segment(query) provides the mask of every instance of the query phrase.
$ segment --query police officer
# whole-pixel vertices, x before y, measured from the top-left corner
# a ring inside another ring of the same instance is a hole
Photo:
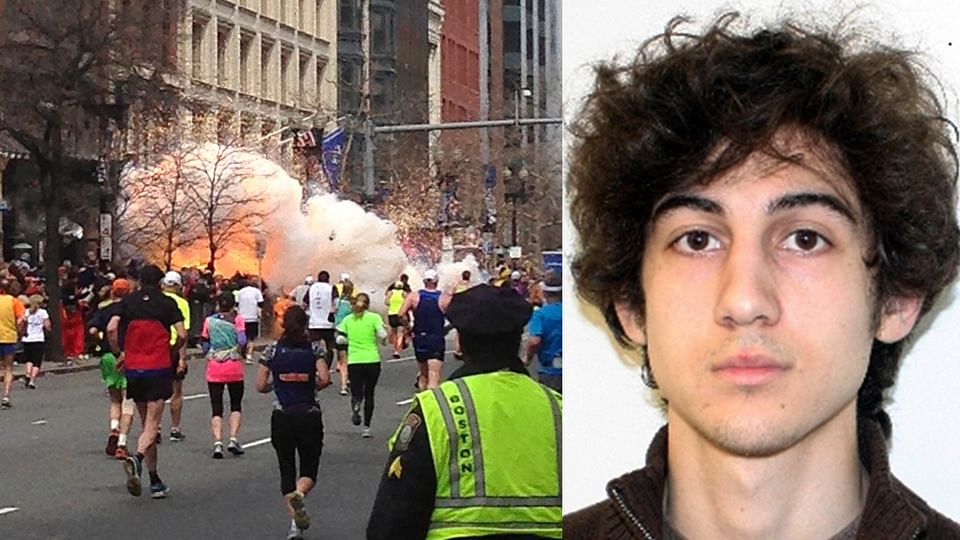
[[[437,388],[416,394],[413,406],[388,444],[390,452],[367,529],[368,539],[445,539],[481,537],[508,539],[561,538],[561,395],[531,379],[517,355],[523,330],[533,308],[512,289],[481,285],[452,296],[445,313],[449,321],[460,333],[465,363]]]

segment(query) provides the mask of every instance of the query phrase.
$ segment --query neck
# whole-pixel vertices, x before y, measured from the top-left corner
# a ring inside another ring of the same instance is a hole
[[[731,454],[702,437],[697,430],[669,411],[668,475],[664,514],[673,527],[686,538],[778,538],[782,539],[830,538],[861,515],[866,496],[868,478],[859,460],[857,443],[856,406],[854,401],[838,415],[789,448],[767,457],[744,457]]]

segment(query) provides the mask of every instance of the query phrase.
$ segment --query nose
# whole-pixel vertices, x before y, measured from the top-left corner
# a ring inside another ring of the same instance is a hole
[[[760,244],[746,241],[732,244],[720,270],[720,282],[715,311],[715,320],[720,325],[730,327],[758,324],[767,326],[777,324],[781,314],[781,307],[776,278],[776,264],[771,255],[764,250]]]

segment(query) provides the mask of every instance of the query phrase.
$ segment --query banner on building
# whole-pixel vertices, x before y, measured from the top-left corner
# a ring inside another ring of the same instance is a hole
[[[330,192],[337,192],[341,176],[341,167],[343,156],[343,149],[345,142],[345,134],[342,127],[338,127],[322,138],[322,157],[324,173],[328,181]]]

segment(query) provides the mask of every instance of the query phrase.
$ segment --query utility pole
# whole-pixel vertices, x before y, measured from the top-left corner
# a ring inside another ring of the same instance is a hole
[[[364,192],[369,197],[374,195],[375,189],[375,177],[373,139],[373,123],[371,117],[371,33],[370,0],[361,0],[361,25],[362,39],[361,44],[363,59],[362,100],[361,109],[364,113],[364,157],[363,161],[364,185]]]

